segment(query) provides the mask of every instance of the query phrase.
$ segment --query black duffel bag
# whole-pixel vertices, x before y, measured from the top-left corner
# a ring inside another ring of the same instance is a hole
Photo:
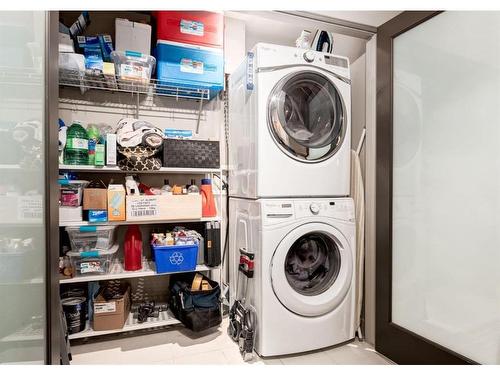
[[[202,290],[192,291],[191,287],[195,274],[176,275],[171,278],[170,295],[170,308],[174,315],[179,320],[189,329],[196,332],[202,331],[212,327],[219,326],[222,320],[220,305],[220,287],[218,283],[204,276],[202,280],[207,280],[212,289],[203,291]]]

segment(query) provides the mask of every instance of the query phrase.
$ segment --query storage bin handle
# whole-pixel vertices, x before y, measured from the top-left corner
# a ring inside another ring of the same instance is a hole
[[[80,252],[80,256],[83,258],[99,257],[99,251],[97,250],[93,250],[95,251],[88,251]]]
[[[80,232],[96,232],[97,230],[97,226],[80,226]]]

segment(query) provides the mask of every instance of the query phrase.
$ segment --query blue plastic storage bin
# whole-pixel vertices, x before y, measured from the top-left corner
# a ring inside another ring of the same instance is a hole
[[[223,50],[221,49],[164,41],[158,41],[156,48],[157,66],[157,78],[160,84],[169,86],[192,89],[210,89],[210,99],[224,88],[224,67]],[[195,93],[185,91],[185,96],[200,97]]]
[[[156,273],[163,273],[187,271],[191,271],[196,269],[198,252],[198,244],[192,245],[183,245],[163,246],[151,245],[152,247],[154,258],[156,265]]]

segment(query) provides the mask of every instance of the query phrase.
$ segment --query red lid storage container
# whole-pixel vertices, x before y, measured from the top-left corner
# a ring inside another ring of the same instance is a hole
[[[162,40],[206,46],[210,47],[223,48],[223,14],[218,12],[196,11],[157,11],[153,13],[156,18],[157,28],[157,40]]]

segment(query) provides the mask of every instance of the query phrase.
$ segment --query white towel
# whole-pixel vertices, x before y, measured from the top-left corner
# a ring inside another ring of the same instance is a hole
[[[356,306],[355,325],[357,331],[360,326],[362,303],[363,299],[364,267],[364,234],[365,212],[364,189],[363,180],[359,156],[356,151],[351,150],[351,195],[353,198],[355,206],[356,224],[356,260],[355,265],[357,273],[356,282]]]

